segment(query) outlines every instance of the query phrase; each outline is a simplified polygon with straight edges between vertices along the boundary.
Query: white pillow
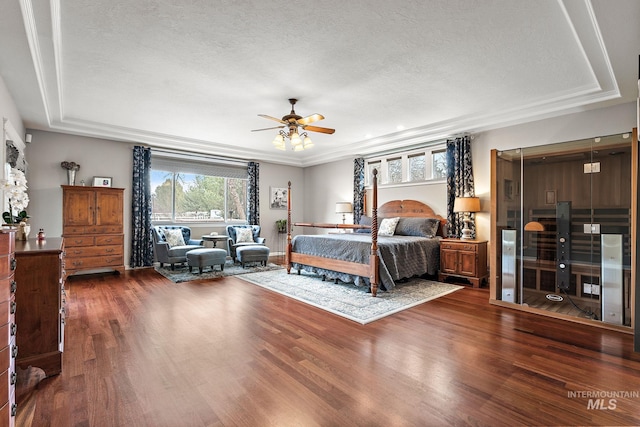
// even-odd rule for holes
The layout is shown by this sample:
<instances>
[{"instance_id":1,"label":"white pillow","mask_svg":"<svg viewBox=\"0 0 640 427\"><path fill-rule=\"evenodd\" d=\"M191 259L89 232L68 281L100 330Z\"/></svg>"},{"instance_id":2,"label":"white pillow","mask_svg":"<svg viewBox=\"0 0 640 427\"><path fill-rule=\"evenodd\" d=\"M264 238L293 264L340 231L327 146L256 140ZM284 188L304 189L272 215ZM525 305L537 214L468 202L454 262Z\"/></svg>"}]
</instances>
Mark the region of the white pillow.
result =
<instances>
[{"instance_id":1,"label":"white pillow","mask_svg":"<svg viewBox=\"0 0 640 427\"><path fill-rule=\"evenodd\" d=\"M241 228L237 227L235 228L236 234L236 244L241 243L254 243L253 235L253 231L252 228Z\"/></svg>"},{"instance_id":2,"label":"white pillow","mask_svg":"<svg viewBox=\"0 0 640 427\"><path fill-rule=\"evenodd\" d=\"M395 230L400 218L396 217L394 218L385 218L381 221L378 232L378 236L394 236Z\"/></svg>"},{"instance_id":3,"label":"white pillow","mask_svg":"<svg viewBox=\"0 0 640 427\"><path fill-rule=\"evenodd\" d=\"M180 229L164 229L164 233L167 241L170 247L179 246L184 246L185 244L182 232Z\"/></svg>"}]
</instances>

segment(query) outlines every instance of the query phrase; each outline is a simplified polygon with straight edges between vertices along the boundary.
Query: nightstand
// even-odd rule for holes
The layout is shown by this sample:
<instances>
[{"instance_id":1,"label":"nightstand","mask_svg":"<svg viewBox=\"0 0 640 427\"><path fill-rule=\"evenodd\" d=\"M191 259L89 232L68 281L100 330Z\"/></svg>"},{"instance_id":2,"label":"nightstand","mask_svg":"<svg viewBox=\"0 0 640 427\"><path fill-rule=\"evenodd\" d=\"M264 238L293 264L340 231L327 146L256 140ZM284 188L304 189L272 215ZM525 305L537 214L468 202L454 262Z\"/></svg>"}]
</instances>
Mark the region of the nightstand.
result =
<instances>
[{"instance_id":1,"label":"nightstand","mask_svg":"<svg viewBox=\"0 0 640 427\"><path fill-rule=\"evenodd\" d=\"M487 241L451 239L442 239L440 246L440 265L439 280L444 281L450 278L464 279L471 283L474 288L478 288L488 279L487 258Z\"/></svg>"}]
</instances>

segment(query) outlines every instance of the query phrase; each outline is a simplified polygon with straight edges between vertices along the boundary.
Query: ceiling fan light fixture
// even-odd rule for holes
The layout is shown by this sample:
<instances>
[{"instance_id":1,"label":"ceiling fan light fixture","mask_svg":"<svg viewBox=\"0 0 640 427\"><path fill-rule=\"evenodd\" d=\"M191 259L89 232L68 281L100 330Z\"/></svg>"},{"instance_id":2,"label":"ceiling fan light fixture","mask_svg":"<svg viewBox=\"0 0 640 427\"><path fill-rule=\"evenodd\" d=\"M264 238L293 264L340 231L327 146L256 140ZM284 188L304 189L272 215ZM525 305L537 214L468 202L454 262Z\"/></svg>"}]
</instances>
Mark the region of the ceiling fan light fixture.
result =
<instances>
[{"instance_id":1,"label":"ceiling fan light fixture","mask_svg":"<svg viewBox=\"0 0 640 427\"><path fill-rule=\"evenodd\" d=\"M290 135L291 144L295 147L298 146L302 144L302 141L298 133L296 132L295 132Z\"/></svg>"},{"instance_id":2,"label":"ceiling fan light fixture","mask_svg":"<svg viewBox=\"0 0 640 427\"><path fill-rule=\"evenodd\" d=\"M316 113L303 117L296 114L294 109L297 99L290 98L289 101L291 105L291 112L280 119L264 114L259 114L260 117L275 121L281 124L281 126L261 129L256 129L251 131L259 131L277 128L284 128L289 130L280 130L272 142L275 148L281 150L286 150L286 140L288 139L294 151L301 151L305 149L312 148L314 144L305 130L327 134L333 134L336 129L309 125L324 119L323 115ZM299 133L299 127L303 130L302 134Z\"/></svg>"},{"instance_id":3,"label":"ceiling fan light fixture","mask_svg":"<svg viewBox=\"0 0 640 427\"><path fill-rule=\"evenodd\" d=\"M303 148L306 149L312 148L314 145L314 144L309 136L305 136L303 143Z\"/></svg>"}]
</instances>

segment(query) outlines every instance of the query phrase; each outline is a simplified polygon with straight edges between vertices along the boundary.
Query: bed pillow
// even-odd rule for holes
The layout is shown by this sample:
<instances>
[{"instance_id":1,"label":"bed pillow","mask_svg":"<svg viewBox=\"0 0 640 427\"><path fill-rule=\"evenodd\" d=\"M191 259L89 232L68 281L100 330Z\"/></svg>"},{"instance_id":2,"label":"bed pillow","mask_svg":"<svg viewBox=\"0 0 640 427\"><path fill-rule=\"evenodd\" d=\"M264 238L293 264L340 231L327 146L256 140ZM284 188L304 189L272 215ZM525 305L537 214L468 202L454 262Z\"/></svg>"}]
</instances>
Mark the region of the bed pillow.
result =
<instances>
[{"instance_id":1,"label":"bed pillow","mask_svg":"<svg viewBox=\"0 0 640 427\"><path fill-rule=\"evenodd\" d=\"M381 221L378 232L378 236L393 236L397 225L400 219L398 216L394 218L385 218Z\"/></svg>"},{"instance_id":2,"label":"bed pillow","mask_svg":"<svg viewBox=\"0 0 640 427\"><path fill-rule=\"evenodd\" d=\"M253 231L252 228L245 228L235 227L236 237L236 244L241 243L254 243L253 235Z\"/></svg>"},{"instance_id":3,"label":"bed pillow","mask_svg":"<svg viewBox=\"0 0 640 427\"><path fill-rule=\"evenodd\" d=\"M432 238L436 236L440 222L438 218L400 218L395 230L395 235L400 235L424 237Z\"/></svg>"},{"instance_id":4,"label":"bed pillow","mask_svg":"<svg viewBox=\"0 0 640 427\"><path fill-rule=\"evenodd\" d=\"M372 217L362 215L359 221L359 225L364 225L371 226L372 221ZM371 233L371 229L356 229L356 233Z\"/></svg>"},{"instance_id":5,"label":"bed pillow","mask_svg":"<svg viewBox=\"0 0 640 427\"><path fill-rule=\"evenodd\" d=\"M184 238L182 232L182 230L178 229L164 229L164 233L166 240L170 247L181 246L185 246Z\"/></svg>"}]
</instances>

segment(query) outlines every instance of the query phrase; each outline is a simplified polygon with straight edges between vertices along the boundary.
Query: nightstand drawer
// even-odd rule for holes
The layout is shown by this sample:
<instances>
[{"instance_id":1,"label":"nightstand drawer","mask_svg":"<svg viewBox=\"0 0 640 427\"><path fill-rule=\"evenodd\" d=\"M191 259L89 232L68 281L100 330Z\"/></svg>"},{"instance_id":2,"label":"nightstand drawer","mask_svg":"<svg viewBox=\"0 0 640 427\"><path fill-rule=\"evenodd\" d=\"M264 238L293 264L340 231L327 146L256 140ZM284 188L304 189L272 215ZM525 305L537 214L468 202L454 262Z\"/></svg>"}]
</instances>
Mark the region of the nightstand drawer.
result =
<instances>
[{"instance_id":1,"label":"nightstand drawer","mask_svg":"<svg viewBox=\"0 0 640 427\"><path fill-rule=\"evenodd\" d=\"M444 242L440 244L442 249L447 249L459 251L469 251L478 252L478 245L474 243L456 242Z\"/></svg>"}]
</instances>

